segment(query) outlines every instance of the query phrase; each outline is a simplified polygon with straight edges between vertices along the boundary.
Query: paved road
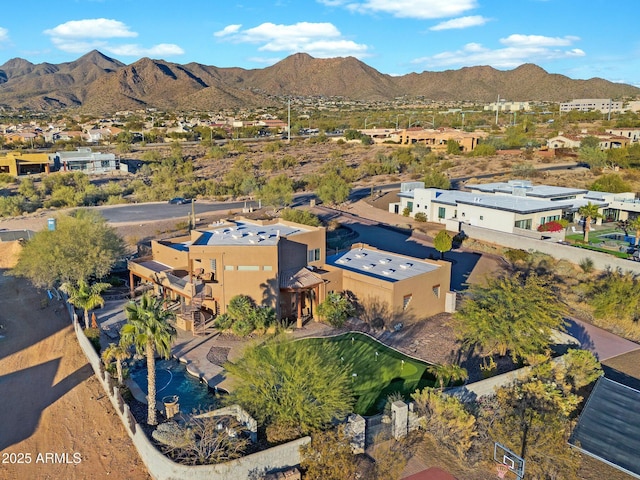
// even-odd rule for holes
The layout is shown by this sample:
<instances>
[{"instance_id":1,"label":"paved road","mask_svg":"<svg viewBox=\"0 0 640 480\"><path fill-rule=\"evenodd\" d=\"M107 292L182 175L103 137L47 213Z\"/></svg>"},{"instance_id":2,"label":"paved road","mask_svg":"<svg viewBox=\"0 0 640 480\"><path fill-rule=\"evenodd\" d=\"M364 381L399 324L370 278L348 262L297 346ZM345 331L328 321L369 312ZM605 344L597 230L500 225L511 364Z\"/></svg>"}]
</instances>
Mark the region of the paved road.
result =
<instances>
[{"instance_id":1,"label":"paved road","mask_svg":"<svg viewBox=\"0 0 640 480\"><path fill-rule=\"evenodd\" d=\"M101 213L109 223L116 224L129 223L140 223L176 219L184 219L192 212L192 204L175 205L164 202L152 202L150 203L128 204L122 205L97 207ZM250 201L238 201L220 202L198 201L194 202L193 206L196 216L213 212L227 212L231 210L238 211L244 208L259 208L259 201L254 200ZM312 194L305 193L294 196L292 207L309 204L310 199L316 197Z\"/></svg>"},{"instance_id":2,"label":"paved road","mask_svg":"<svg viewBox=\"0 0 640 480\"><path fill-rule=\"evenodd\" d=\"M131 222L138 223L185 218L191 213L192 204L178 205L171 205L165 202L154 202L146 203L99 207L100 211L107 221L114 224ZM257 200L251 201L240 201L218 202L198 201L194 203L193 207L196 215L214 212L222 212L232 210L238 211L244 208L258 208L259 204ZM371 187L359 187L352 190L349 197L349 201L356 201L371 195ZM302 193L294 196L292 207L308 205L311 199L316 199L315 193ZM376 186L375 190L392 190L401 188L399 182ZM540 168L540 170L556 170L572 168L576 164L567 164ZM451 179L452 184L458 184L467 180L472 177L460 177ZM491 178L497 174L489 174L477 175L473 178Z\"/></svg>"}]
</instances>

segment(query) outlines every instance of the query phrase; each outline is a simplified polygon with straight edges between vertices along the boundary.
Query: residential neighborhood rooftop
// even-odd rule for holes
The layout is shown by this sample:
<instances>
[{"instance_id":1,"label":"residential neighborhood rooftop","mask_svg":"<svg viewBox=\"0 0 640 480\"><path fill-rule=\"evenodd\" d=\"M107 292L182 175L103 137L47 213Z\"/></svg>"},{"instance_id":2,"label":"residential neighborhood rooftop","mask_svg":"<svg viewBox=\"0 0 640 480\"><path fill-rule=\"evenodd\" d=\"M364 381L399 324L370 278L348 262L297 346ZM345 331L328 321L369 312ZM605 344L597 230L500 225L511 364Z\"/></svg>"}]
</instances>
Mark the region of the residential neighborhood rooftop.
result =
<instances>
[{"instance_id":1,"label":"residential neighborhood rooftop","mask_svg":"<svg viewBox=\"0 0 640 480\"><path fill-rule=\"evenodd\" d=\"M433 263L417 259L394 254L384 251L379 251L366 248L355 248L346 252L338 253L327 258L326 263L329 265L391 282L395 282L436 270L441 267L437 263Z\"/></svg>"},{"instance_id":2,"label":"residential neighborhood rooftop","mask_svg":"<svg viewBox=\"0 0 640 480\"><path fill-rule=\"evenodd\" d=\"M488 208L518 213L522 214L549 211L560 209L576 210L590 201L602 207L607 206L607 202L599 198L579 198L553 201L546 198L531 198L527 193L527 196L511 195L495 195L490 193L464 192L466 191L430 189L435 191L435 197L432 201L436 204L442 204L454 206L461 204L476 205ZM399 193L399 197L415 198L415 190L413 190ZM581 193L588 193L584 189ZM551 188L563 188L561 187L548 187Z\"/></svg>"},{"instance_id":3,"label":"residential neighborhood rooftop","mask_svg":"<svg viewBox=\"0 0 640 480\"><path fill-rule=\"evenodd\" d=\"M288 237L311 231L298 226L291 226L281 222L265 225L257 224L246 222L238 222L234 224L226 224L216 228L215 227L201 232L201 234L194 242L185 242L186 245L191 244L200 246L211 245L245 245L270 246L275 245L280 237Z\"/></svg>"},{"instance_id":4,"label":"residential neighborhood rooftop","mask_svg":"<svg viewBox=\"0 0 640 480\"><path fill-rule=\"evenodd\" d=\"M510 181L508 182L498 182L483 184L465 185L468 189L481 191L489 193L505 193L511 195L519 195L530 197L542 198L546 199L551 198L575 195L583 195L589 192L585 189L544 185L534 185L530 182L526 181Z\"/></svg>"}]
</instances>

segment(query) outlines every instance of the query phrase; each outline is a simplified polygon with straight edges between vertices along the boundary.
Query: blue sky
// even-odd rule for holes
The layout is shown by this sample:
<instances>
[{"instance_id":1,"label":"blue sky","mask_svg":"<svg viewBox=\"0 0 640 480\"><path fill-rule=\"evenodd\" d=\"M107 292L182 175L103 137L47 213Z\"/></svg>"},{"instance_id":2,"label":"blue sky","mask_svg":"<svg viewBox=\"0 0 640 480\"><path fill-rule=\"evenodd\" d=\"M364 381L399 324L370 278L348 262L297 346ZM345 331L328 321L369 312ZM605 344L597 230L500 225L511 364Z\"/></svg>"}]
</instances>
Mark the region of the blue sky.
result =
<instances>
[{"instance_id":1,"label":"blue sky","mask_svg":"<svg viewBox=\"0 0 640 480\"><path fill-rule=\"evenodd\" d=\"M32 0L3 2L0 20L0 65L12 58L21 57L35 63L72 61L94 48L129 65L144 56L183 64L194 62L221 67L264 68L296 52L305 52L317 58L354 56L383 73L395 75L426 71L440 71L468 66L489 65L502 70L512 69L524 63L534 63L548 71L581 80L595 77L640 86L640 36L637 29L637 0L426 0L192 0L180 2L156 0Z\"/></svg>"}]
</instances>

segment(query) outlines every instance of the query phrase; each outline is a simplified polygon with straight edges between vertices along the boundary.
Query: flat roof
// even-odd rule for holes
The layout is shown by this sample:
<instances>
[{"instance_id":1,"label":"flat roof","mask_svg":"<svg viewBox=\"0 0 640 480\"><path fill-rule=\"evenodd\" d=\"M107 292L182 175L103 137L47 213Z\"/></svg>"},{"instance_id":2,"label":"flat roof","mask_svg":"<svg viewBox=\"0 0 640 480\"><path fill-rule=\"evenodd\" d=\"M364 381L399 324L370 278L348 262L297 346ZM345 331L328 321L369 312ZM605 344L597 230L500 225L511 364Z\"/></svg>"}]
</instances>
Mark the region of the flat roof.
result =
<instances>
[{"instance_id":1,"label":"flat roof","mask_svg":"<svg viewBox=\"0 0 640 480\"><path fill-rule=\"evenodd\" d=\"M431 203L455 206L460 204L469 205L523 214L559 210L577 210L580 206L585 205L590 201L595 204L601 207L607 206L608 202L602 202L591 199L578 199L551 201L547 199L526 197L510 195L499 195L468 192L453 190L448 190L430 189L435 191L435 197ZM407 198L415 198L415 189L414 191L401 193L400 196Z\"/></svg>"},{"instance_id":2,"label":"flat roof","mask_svg":"<svg viewBox=\"0 0 640 480\"><path fill-rule=\"evenodd\" d=\"M415 258L402 256L384 251L378 251L364 247L362 248L355 248L345 252L336 254L331 256L326 259L326 263L335 267L373 277L390 282L395 282L403 280L436 270L441 266L435 263L431 263Z\"/></svg>"},{"instance_id":3,"label":"flat roof","mask_svg":"<svg viewBox=\"0 0 640 480\"><path fill-rule=\"evenodd\" d=\"M515 196L503 195L481 194L471 192L449 191L444 191L433 200L433 203L442 203L452 205L464 204L524 214L562 209L571 206L571 202L567 202L561 201L553 202L546 200Z\"/></svg>"},{"instance_id":4,"label":"flat roof","mask_svg":"<svg viewBox=\"0 0 640 480\"><path fill-rule=\"evenodd\" d=\"M466 188L477 190L489 193L501 193L512 194L516 191L521 190L525 191L527 197L546 198L551 198L572 195L579 195L586 194L589 190L575 188L544 185L534 185L528 182L495 182L493 183L466 185Z\"/></svg>"},{"instance_id":5,"label":"flat roof","mask_svg":"<svg viewBox=\"0 0 640 480\"><path fill-rule=\"evenodd\" d=\"M267 225L262 225L246 222L238 222L232 225L226 224L216 228L211 228L201 232L200 237L193 242L185 242L185 245L203 246L207 245L211 246L220 245L242 245L271 246L276 245L280 237L288 237L312 231L301 226L291 226L279 222Z\"/></svg>"}]
</instances>

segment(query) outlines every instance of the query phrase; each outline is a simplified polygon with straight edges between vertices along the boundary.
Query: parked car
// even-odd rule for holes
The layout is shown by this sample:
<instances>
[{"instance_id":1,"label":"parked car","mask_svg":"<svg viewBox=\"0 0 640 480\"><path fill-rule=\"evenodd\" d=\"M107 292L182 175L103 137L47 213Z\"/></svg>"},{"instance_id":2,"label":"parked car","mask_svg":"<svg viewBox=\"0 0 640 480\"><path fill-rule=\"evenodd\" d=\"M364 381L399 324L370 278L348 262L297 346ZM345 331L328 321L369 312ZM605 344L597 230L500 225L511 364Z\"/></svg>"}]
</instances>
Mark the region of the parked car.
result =
<instances>
[{"instance_id":1,"label":"parked car","mask_svg":"<svg viewBox=\"0 0 640 480\"><path fill-rule=\"evenodd\" d=\"M171 199L167 202L170 204L179 205L190 203L190 200L186 199L182 197L176 197Z\"/></svg>"}]
</instances>

